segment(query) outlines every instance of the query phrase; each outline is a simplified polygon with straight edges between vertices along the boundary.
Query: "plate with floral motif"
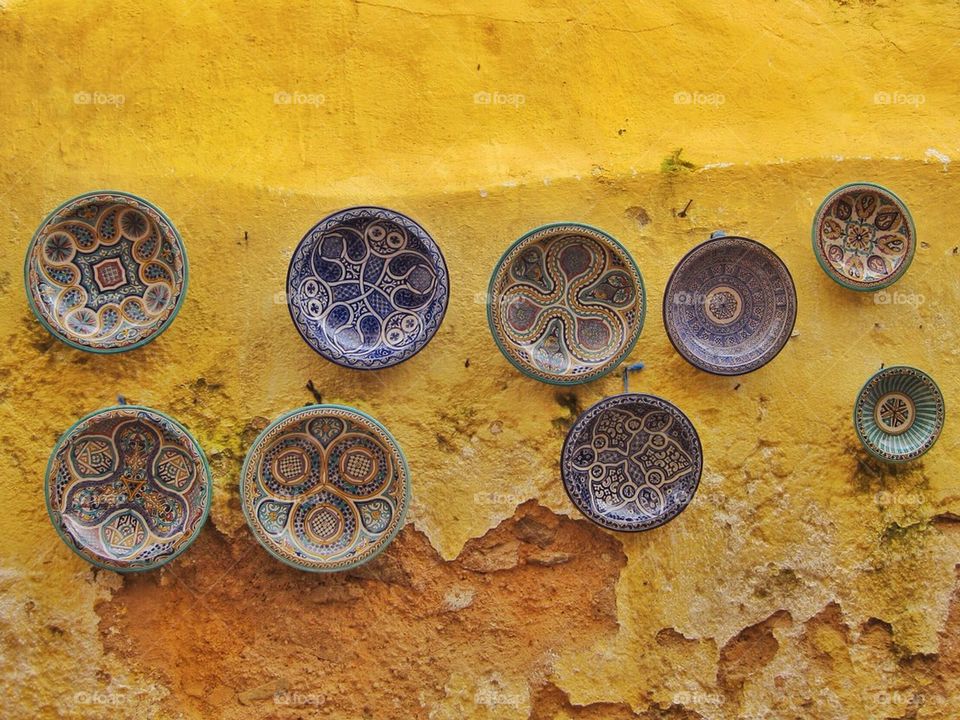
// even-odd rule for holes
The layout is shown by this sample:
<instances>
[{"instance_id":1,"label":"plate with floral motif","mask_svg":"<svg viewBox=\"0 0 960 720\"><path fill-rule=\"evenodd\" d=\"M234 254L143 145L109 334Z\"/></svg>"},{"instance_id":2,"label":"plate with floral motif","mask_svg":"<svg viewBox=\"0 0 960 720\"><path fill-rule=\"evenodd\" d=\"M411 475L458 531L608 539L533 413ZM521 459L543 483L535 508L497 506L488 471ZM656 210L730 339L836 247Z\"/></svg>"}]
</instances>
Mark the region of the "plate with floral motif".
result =
<instances>
[{"instance_id":1,"label":"plate with floral motif","mask_svg":"<svg viewBox=\"0 0 960 720\"><path fill-rule=\"evenodd\" d=\"M872 291L884 288L898 281L908 269L916 249L916 232L912 218L904 202L890 190L872 183L859 182L841 186L826 197L814 218L812 235L813 251L822 269L834 281L847 288L860 291Z\"/></svg>"},{"instance_id":2,"label":"plate with floral motif","mask_svg":"<svg viewBox=\"0 0 960 720\"><path fill-rule=\"evenodd\" d=\"M172 323L185 297L188 275L187 256L180 236L170 220L153 204L131 194L114 191L97 191L75 197L54 210L38 228L28 248L24 270L25 287L31 309L45 329L69 346L96 353L114 353L138 348L156 338Z\"/></svg>"},{"instance_id":3,"label":"plate with floral motif","mask_svg":"<svg viewBox=\"0 0 960 720\"><path fill-rule=\"evenodd\" d=\"M402 526L410 498L410 479L406 460L397 442L382 424L358 410L338 405L312 405L287 413L268 425L248 451L241 475L240 496L245 517L258 542L274 557L299 569L324 573L345 570L364 564L386 548Z\"/></svg>"},{"instance_id":4,"label":"plate with floral motif","mask_svg":"<svg viewBox=\"0 0 960 720\"><path fill-rule=\"evenodd\" d=\"M48 512L55 528L69 548L94 565L119 572L149 570L161 566L185 551L195 540L208 516L212 494L212 480L203 449L184 427L163 413L141 406L126 405L102 409L79 420L59 440L52 453L45 476L45 493Z\"/></svg>"}]
</instances>

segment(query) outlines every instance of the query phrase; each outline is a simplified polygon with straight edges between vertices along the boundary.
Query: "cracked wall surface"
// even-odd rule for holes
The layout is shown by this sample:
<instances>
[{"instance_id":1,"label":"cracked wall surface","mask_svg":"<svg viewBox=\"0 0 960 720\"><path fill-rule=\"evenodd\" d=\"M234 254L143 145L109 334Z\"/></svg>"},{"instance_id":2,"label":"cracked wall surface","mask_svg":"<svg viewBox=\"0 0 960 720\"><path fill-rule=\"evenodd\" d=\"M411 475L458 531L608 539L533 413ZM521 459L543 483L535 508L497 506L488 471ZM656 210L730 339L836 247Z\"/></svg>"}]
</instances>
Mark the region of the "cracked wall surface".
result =
<instances>
[{"instance_id":1,"label":"cracked wall surface","mask_svg":"<svg viewBox=\"0 0 960 720\"><path fill-rule=\"evenodd\" d=\"M914 364L938 380L950 412L960 396L960 218L951 200L960 190L950 159L958 154L960 7L934 2L488 2L177 2L0 0L0 218L0 502L0 718L462 718L744 720L960 718L960 505L955 458L959 426L950 415L938 445L920 460L898 469L871 460L859 445L849 416L856 391L881 364ZM555 388L524 378L500 355L486 328L484 297L491 269L506 246L526 230L557 219L592 223L622 240L643 272L649 304L645 328L629 360L646 362L631 387L671 399L695 422L705 451L704 477L691 507L663 528L636 535L608 533L582 520L562 492L557 461L565 433L581 410L621 389L616 375L576 388ZM353 405L384 422L408 456L414 487L408 522L386 553L365 567L332 577L300 573L271 559L248 534L236 484L246 449L270 418L316 400ZM130 578L92 569L61 544L43 509L43 473L52 444L75 419L120 397L170 413L189 427L209 455L216 490L209 523L192 549L159 571ZM28 311L21 281L24 248L43 216L65 198L100 187L141 194L163 208L184 236L192 274L185 305L168 332L140 350L115 356L87 355L53 341ZM281 295L290 253L304 231L331 210L363 203L382 204L413 216L437 238L450 268L452 296L445 322L427 349L400 366L374 373L348 371L321 360L298 338ZM797 284L799 312L794 336L772 364L743 378L714 377L692 369L671 347L659 319L663 288L675 262L716 228L762 240L784 258ZM909 273L883 297L844 291L823 274L810 251L810 220L833 187L862 178L886 184L908 202L921 241Z\"/></svg>"}]
</instances>

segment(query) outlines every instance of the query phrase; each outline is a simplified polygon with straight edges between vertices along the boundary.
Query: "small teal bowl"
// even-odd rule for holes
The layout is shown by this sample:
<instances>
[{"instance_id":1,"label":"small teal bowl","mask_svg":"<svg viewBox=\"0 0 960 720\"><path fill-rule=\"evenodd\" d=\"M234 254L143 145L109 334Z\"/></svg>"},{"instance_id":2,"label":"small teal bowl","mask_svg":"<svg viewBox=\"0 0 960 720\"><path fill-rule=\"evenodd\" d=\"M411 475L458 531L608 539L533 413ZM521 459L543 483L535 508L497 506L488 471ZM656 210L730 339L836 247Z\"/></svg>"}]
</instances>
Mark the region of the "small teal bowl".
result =
<instances>
[{"instance_id":1,"label":"small teal bowl","mask_svg":"<svg viewBox=\"0 0 960 720\"><path fill-rule=\"evenodd\" d=\"M896 463L907 462L924 454L935 444L941 433L945 418L945 405L942 393L931 377L918 369L907 366L893 366L878 371L867 381L858 394L854 408L853 419L857 435L867 451L880 460Z\"/></svg>"}]
</instances>

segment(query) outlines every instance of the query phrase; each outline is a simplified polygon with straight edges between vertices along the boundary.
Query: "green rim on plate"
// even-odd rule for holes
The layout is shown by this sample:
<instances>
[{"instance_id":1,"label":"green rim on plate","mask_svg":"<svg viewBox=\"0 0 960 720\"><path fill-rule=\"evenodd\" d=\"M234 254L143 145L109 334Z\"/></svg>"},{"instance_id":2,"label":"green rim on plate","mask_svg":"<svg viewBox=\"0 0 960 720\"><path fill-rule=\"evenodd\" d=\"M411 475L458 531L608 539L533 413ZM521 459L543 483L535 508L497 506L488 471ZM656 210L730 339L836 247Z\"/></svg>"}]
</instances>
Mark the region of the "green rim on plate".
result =
<instances>
[{"instance_id":1,"label":"green rim on plate","mask_svg":"<svg viewBox=\"0 0 960 720\"><path fill-rule=\"evenodd\" d=\"M248 525L259 543L275 558L298 569L316 572L334 572L352 569L374 558L388 546L403 525L411 494L409 467L399 445L386 428L372 417L351 407L329 404L308 406L285 413L264 429L251 446L244 461L240 482L241 505Z\"/></svg>"},{"instance_id":2,"label":"green rim on plate","mask_svg":"<svg viewBox=\"0 0 960 720\"><path fill-rule=\"evenodd\" d=\"M941 433L945 418L945 403L940 389L929 375L911 366L893 366L878 371L862 387L855 402L853 416L854 427L862 444L875 457L888 462L905 462L923 455L934 445Z\"/></svg>"},{"instance_id":3,"label":"green rim on plate","mask_svg":"<svg viewBox=\"0 0 960 720\"><path fill-rule=\"evenodd\" d=\"M570 385L588 382L608 374L632 351L642 330L646 309L645 289L639 268L625 247L610 235L592 226L574 222L556 222L533 229L514 242L502 256L493 270L486 299L488 324L497 346L508 361L525 375L554 385Z\"/></svg>"},{"instance_id":4,"label":"green rim on plate","mask_svg":"<svg viewBox=\"0 0 960 720\"><path fill-rule=\"evenodd\" d=\"M212 476L202 447L183 425L163 413L145 406L121 405L97 410L74 423L58 440L48 462L44 480L44 494L49 518L63 541L74 552L95 566L122 573L152 570L173 560L193 543L208 518L212 496Z\"/></svg>"},{"instance_id":5,"label":"green rim on plate","mask_svg":"<svg viewBox=\"0 0 960 720\"><path fill-rule=\"evenodd\" d=\"M829 193L816 212L812 226L812 248L819 265L829 277L842 286L852 290L868 292L884 289L904 276L912 261L917 245L915 225L906 204L891 190L872 182L856 182L844 185Z\"/></svg>"},{"instance_id":6,"label":"green rim on plate","mask_svg":"<svg viewBox=\"0 0 960 720\"><path fill-rule=\"evenodd\" d=\"M24 286L31 310L49 334L73 348L95 353L115 353L139 348L160 335L175 319L186 295L188 280L188 261L182 239L170 219L151 202L127 192L105 190L84 193L62 203L45 218L30 241L24 263Z\"/></svg>"}]
</instances>

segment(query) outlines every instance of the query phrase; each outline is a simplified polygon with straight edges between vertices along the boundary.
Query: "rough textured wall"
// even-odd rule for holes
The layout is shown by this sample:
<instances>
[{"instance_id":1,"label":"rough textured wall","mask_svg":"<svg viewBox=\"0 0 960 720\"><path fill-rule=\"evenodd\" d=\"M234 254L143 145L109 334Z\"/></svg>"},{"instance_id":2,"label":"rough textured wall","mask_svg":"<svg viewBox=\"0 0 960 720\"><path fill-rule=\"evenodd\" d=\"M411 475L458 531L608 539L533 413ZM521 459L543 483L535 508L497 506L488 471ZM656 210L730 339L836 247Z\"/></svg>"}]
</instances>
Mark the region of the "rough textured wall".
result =
<instances>
[{"instance_id":1,"label":"rough textured wall","mask_svg":"<svg viewBox=\"0 0 960 720\"><path fill-rule=\"evenodd\" d=\"M866 458L849 418L856 390L883 363L913 363L935 376L951 409L960 397L957 179L949 162L958 152L960 8L933 2L542 2L185 2L0 0L0 218L0 502L0 716L14 718L711 718L955 718L960 716L960 503L955 466L959 424L950 416L938 445L922 460L894 470ZM491 268L507 244L532 226L559 219L591 222L623 240L644 273L650 307L633 360L648 363L633 385L678 403L700 430L707 462L699 493L686 512L663 528L635 536L609 534L579 519L561 489L557 460L564 433L580 410L619 389L618 377L561 390L522 377L500 356L486 328L483 296ZM415 489L409 523L385 555L358 571L335 577L306 575L271 560L245 529L236 481L246 448L268 419L315 398L308 381L323 400L353 405L384 421L408 453ZM190 551L160 571L133 578L93 570L61 544L43 510L42 477L51 445L72 420L121 396L169 412L190 427L210 456L217 486L210 522ZM279 296L290 252L305 229L331 210L369 201L410 213L438 238L450 267L453 295L445 324L426 350L397 368L366 375L327 364L301 343ZM45 213L72 194L106 186L141 194L164 208L183 234L192 266L188 298L172 328L143 349L117 356L90 356L54 342L30 315L20 281L24 247ZM799 315L795 335L773 364L742 378L718 378L693 370L672 350L658 317L664 284L677 259L716 228L758 238L783 256L798 283ZM912 268L884 302L837 287L819 270L808 245L811 215L830 188L859 178L882 182L907 199L921 240Z\"/></svg>"}]
</instances>

